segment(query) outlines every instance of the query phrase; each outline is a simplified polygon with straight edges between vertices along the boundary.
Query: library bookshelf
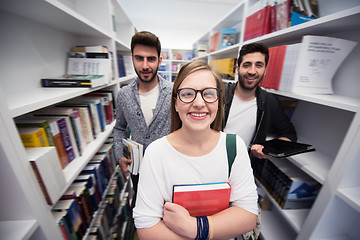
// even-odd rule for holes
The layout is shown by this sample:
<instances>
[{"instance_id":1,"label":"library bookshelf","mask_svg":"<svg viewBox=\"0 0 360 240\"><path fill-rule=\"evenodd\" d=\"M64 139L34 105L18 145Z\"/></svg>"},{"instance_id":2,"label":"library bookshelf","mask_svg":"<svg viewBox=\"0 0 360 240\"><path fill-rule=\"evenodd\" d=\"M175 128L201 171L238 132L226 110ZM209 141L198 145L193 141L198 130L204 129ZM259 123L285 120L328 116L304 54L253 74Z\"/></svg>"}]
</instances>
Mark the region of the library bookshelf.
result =
<instances>
[{"instance_id":1,"label":"library bookshelf","mask_svg":"<svg viewBox=\"0 0 360 240\"><path fill-rule=\"evenodd\" d=\"M288 44L300 43L304 35L314 35L334 37L358 42L355 48L342 64L332 80L334 94L326 95L287 92L268 89L272 93L298 102L297 106L291 119L298 133L298 141L310 143L316 148L315 152L302 154L288 158L292 163L321 184L322 187L314 203L310 209L293 209L285 210L280 208L269 192L258 182L259 193L270 198L271 206L270 210L262 210L262 236L264 240L295 239L299 240L318 239L357 239L360 233L358 227L360 223L360 178L357 172L360 166L360 96L359 91L360 87L358 63L360 59L360 6L359 2L347 0L341 1L333 0L329 1L319 0L319 18L245 41L244 36L246 18L256 11L262 2L258 0L243 0L232 11L216 24L194 44L194 48L202 44L210 45L210 37L222 28L237 28L238 40L235 45L199 56L195 58L210 62L213 60L237 57L239 50L243 44L254 42L260 42L272 47Z\"/></svg>"},{"instance_id":2,"label":"library bookshelf","mask_svg":"<svg viewBox=\"0 0 360 240\"><path fill-rule=\"evenodd\" d=\"M96 1L38 0L26 1L22 0L6 1L0 2L0 17L1 21L0 30L3 36L0 41L0 48L3 53L0 62L2 75L0 82L0 119L1 135L0 139L1 177L1 188L3 192L0 210L0 234L3 239L64 239L51 213L52 206L47 205L27 159L27 156L14 123L14 119L28 113L98 90L110 90L116 98L121 82L131 81L135 75L119 78L116 57L112 63L114 76L107 85L95 88L41 88L40 79L46 77L64 75L66 70L66 57L71 47L79 45L104 45L116 56L117 51L130 54L130 40L136 29L119 2L115 0ZM87 147L84 155L74 160L64 171L68 187L86 164L104 143L111 134L114 123L106 126L105 130L92 142Z\"/></svg>"},{"instance_id":3,"label":"library bookshelf","mask_svg":"<svg viewBox=\"0 0 360 240\"><path fill-rule=\"evenodd\" d=\"M188 62L192 59L192 50L188 49L162 49L162 57L163 57L161 66L159 70L159 73L166 79L173 82L176 76L182 65L183 65Z\"/></svg>"}]
</instances>

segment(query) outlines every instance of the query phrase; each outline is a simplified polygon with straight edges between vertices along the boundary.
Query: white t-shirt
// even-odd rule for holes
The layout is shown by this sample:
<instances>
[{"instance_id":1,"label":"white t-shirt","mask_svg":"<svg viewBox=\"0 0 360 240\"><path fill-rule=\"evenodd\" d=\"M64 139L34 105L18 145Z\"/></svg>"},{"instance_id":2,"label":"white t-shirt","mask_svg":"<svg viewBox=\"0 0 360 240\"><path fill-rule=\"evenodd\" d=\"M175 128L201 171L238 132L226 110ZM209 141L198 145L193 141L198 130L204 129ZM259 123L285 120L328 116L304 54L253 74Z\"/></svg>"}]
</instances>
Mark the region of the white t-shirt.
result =
<instances>
[{"instance_id":1,"label":"white t-shirt","mask_svg":"<svg viewBox=\"0 0 360 240\"><path fill-rule=\"evenodd\" d=\"M140 103L141 107L147 126L151 123L156 106L158 97L160 92L159 84L157 84L153 89L148 92L144 93L139 93Z\"/></svg>"},{"instance_id":2,"label":"white t-shirt","mask_svg":"<svg viewBox=\"0 0 360 240\"><path fill-rule=\"evenodd\" d=\"M244 141L247 147L249 147L251 141L256 127L257 106L256 97L252 100L248 101L243 101L234 95L230 109L228 119L225 127L223 132L236 134L240 136Z\"/></svg>"},{"instance_id":3,"label":"white t-shirt","mask_svg":"<svg viewBox=\"0 0 360 240\"><path fill-rule=\"evenodd\" d=\"M209 153L200 157L191 157L183 154L178 151L163 137L151 143L146 150L145 155L141 163L136 205L133 210L133 214L136 228L146 228L151 227L158 223L163 216L163 206L165 202L171 202L173 185L222 182L228 181L232 187L230 201L233 206L238 206L254 214L258 214L257 201L257 193L253 175L247 150L242 139L237 136L237 155L232 166L230 178L228 178L228 165L226 149L226 134L221 132L220 138L216 147Z\"/></svg>"}]
</instances>

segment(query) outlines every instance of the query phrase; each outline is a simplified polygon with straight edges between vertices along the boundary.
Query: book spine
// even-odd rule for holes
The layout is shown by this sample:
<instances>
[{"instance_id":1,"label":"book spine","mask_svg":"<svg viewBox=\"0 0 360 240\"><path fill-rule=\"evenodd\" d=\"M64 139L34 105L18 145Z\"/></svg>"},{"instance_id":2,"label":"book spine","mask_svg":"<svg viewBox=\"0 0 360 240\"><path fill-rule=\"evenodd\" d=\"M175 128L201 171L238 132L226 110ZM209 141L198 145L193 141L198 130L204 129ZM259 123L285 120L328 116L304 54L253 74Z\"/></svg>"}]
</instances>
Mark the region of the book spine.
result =
<instances>
[{"instance_id":1,"label":"book spine","mask_svg":"<svg viewBox=\"0 0 360 240\"><path fill-rule=\"evenodd\" d=\"M94 140L93 130L92 129L90 116L89 112L87 108L80 108L79 111L80 111L80 115L83 126L86 139L87 143L89 143Z\"/></svg>"},{"instance_id":2,"label":"book spine","mask_svg":"<svg viewBox=\"0 0 360 240\"><path fill-rule=\"evenodd\" d=\"M78 80L74 81L68 80L63 80L45 79L41 79L42 88L43 87L82 87L87 88L91 87L91 81L87 80L80 81Z\"/></svg>"},{"instance_id":3,"label":"book spine","mask_svg":"<svg viewBox=\"0 0 360 240\"><path fill-rule=\"evenodd\" d=\"M60 132L65 149L66 154L70 162L75 159L75 155L73 147L71 141L68 131L66 120L66 118L62 118L57 122L58 124L59 132Z\"/></svg>"},{"instance_id":4,"label":"book spine","mask_svg":"<svg viewBox=\"0 0 360 240\"><path fill-rule=\"evenodd\" d=\"M47 204L52 205L53 203L48 192L44 182L42 178L38 168L36 162L32 161L30 161L30 163L32 167L33 171L35 174L35 175L40 187L43 194L47 203Z\"/></svg>"}]
</instances>

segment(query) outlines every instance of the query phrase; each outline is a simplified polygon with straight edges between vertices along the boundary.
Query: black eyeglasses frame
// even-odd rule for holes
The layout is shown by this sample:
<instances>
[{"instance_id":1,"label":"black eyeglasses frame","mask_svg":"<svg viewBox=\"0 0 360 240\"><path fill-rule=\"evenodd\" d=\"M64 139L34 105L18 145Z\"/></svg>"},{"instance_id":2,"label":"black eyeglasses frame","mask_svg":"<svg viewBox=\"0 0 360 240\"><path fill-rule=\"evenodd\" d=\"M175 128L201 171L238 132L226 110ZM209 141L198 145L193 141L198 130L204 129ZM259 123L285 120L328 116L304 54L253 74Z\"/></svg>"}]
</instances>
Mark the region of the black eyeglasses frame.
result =
<instances>
[{"instance_id":1,"label":"black eyeglasses frame","mask_svg":"<svg viewBox=\"0 0 360 240\"><path fill-rule=\"evenodd\" d=\"M182 89L178 89L176 92L179 97L180 100L185 103L189 103L193 102L196 98L197 97L197 93L200 92L201 94L202 99L206 102L208 103L212 103L216 102L219 98L221 93L221 89L217 88L205 88L201 90L197 90L192 88L180 88ZM187 102L182 100L179 94L183 89L189 89L195 91L195 95L193 96L195 96L192 101ZM205 99L203 95L203 92L209 89L214 89L216 90L217 98L217 99L211 102L210 102L206 100Z\"/></svg>"}]
</instances>

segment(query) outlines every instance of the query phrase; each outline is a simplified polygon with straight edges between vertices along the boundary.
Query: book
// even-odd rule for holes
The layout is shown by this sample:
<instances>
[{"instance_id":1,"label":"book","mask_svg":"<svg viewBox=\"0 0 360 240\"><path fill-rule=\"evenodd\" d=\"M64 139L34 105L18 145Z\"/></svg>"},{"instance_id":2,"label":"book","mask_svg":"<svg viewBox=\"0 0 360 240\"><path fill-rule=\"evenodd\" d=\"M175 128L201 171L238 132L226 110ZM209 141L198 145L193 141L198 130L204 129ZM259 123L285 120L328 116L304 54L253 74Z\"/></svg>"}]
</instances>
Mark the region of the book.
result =
<instances>
[{"instance_id":1,"label":"book","mask_svg":"<svg viewBox=\"0 0 360 240\"><path fill-rule=\"evenodd\" d=\"M34 127L42 128L45 130L46 136L48 140L50 146L54 146L53 138L51 132L49 125L47 121L43 119L40 119L34 118L31 116L26 115L26 117L24 118L19 119L15 119L15 123L17 127L21 128Z\"/></svg>"},{"instance_id":2,"label":"book","mask_svg":"<svg viewBox=\"0 0 360 240\"><path fill-rule=\"evenodd\" d=\"M173 188L172 202L178 204L182 206L188 210L191 216L210 216L219 212L229 207L229 203L231 190L231 185L227 182L219 182L215 183L195 184L174 185Z\"/></svg>"},{"instance_id":3,"label":"book","mask_svg":"<svg viewBox=\"0 0 360 240\"><path fill-rule=\"evenodd\" d=\"M73 108L67 107L58 107L54 106L56 107L49 107L39 110L35 112L35 115L42 116L61 116L68 117L70 121L71 129L68 131L72 130L75 142L71 142L76 145L77 153L78 151L80 155L82 155L84 151L87 144L85 140L84 133L81 123L80 114L80 112L72 109Z\"/></svg>"},{"instance_id":4,"label":"book","mask_svg":"<svg viewBox=\"0 0 360 240\"><path fill-rule=\"evenodd\" d=\"M215 67L220 74L223 79L230 80L235 80L235 76L236 70L235 71L236 62L236 58L228 58L224 59L212 60L210 63L211 66Z\"/></svg>"},{"instance_id":5,"label":"book","mask_svg":"<svg viewBox=\"0 0 360 240\"><path fill-rule=\"evenodd\" d=\"M27 148L26 151L30 164L33 170L42 192L48 205L52 205L58 201L61 196L61 194L64 189L66 185L66 181L55 147L41 147L39 148Z\"/></svg>"},{"instance_id":6,"label":"book","mask_svg":"<svg viewBox=\"0 0 360 240\"><path fill-rule=\"evenodd\" d=\"M71 52L93 52L97 53L101 52L106 53L108 52L108 47L104 46L96 45L92 46L76 46L71 48Z\"/></svg>"},{"instance_id":7,"label":"book","mask_svg":"<svg viewBox=\"0 0 360 240\"><path fill-rule=\"evenodd\" d=\"M273 139L265 142L263 146L264 146L263 152L271 156L279 158L291 156L307 152L315 151L315 149L312 145L303 143L287 141L282 140L278 139Z\"/></svg>"},{"instance_id":8,"label":"book","mask_svg":"<svg viewBox=\"0 0 360 240\"><path fill-rule=\"evenodd\" d=\"M82 96L66 101L65 104L69 103L74 104L85 104L89 106L90 111L90 115L92 118L92 122L94 130L94 135L95 137L103 131L105 127L105 125L103 121L103 112L102 105L100 99L96 98L98 99L87 97Z\"/></svg>"},{"instance_id":9,"label":"book","mask_svg":"<svg viewBox=\"0 0 360 240\"><path fill-rule=\"evenodd\" d=\"M106 170L105 162L103 161L106 159L91 159L88 164L87 166L95 166L96 173L98 186L100 187L100 192L102 196L107 187L108 181Z\"/></svg>"},{"instance_id":10,"label":"book","mask_svg":"<svg viewBox=\"0 0 360 240\"><path fill-rule=\"evenodd\" d=\"M63 116L59 114L53 113L47 113L45 109L37 111L34 114L35 117L40 117L44 119L51 120L56 120L59 130L65 149L68 159L70 162L76 158L80 156L80 155L76 141L70 118L67 116Z\"/></svg>"},{"instance_id":11,"label":"book","mask_svg":"<svg viewBox=\"0 0 360 240\"><path fill-rule=\"evenodd\" d=\"M219 50L220 44L220 34L221 34L219 30L218 32L217 32L212 35L211 34L210 41L210 52L213 52Z\"/></svg>"},{"instance_id":12,"label":"book","mask_svg":"<svg viewBox=\"0 0 360 240\"><path fill-rule=\"evenodd\" d=\"M297 167L286 158L273 158L263 161L263 165L260 171L260 181L274 199L282 209L303 209L310 208L315 200L321 188L321 184L312 178Z\"/></svg>"},{"instance_id":13,"label":"book","mask_svg":"<svg viewBox=\"0 0 360 240\"><path fill-rule=\"evenodd\" d=\"M71 185L61 197L61 200L68 200L73 199L75 202L78 208L79 212L79 214L81 218L85 228L88 228L90 224L92 216L92 214L88 205L89 199L89 194L87 189L85 183L76 183Z\"/></svg>"},{"instance_id":14,"label":"book","mask_svg":"<svg viewBox=\"0 0 360 240\"><path fill-rule=\"evenodd\" d=\"M45 132L44 128L32 127L28 127L30 128L18 128L18 131L23 144L25 148L34 147L49 147L50 145Z\"/></svg>"},{"instance_id":15,"label":"book","mask_svg":"<svg viewBox=\"0 0 360 240\"><path fill-rule=\"evenodd\" d=\"M109 182L112 176L113 172L113 170L110 161L107 156L106 154L100 154L96 153L90 161L89 163L99 163L102 165L106 180L107 184Z\"/></svg>"},{"instance_id":16,"label":"book","mask_svg":"<svg viewBox=\"0 0 360 240\"><path fill-rule=\"evenodd\" d=\"M97 204L102 200L102 195L104 191L104 186L102 182L102 178L100 174L100 169L98 168L99 166L87 164L89 165L85 166L80 175L89 174L92 176L93 182L93 186L94 186L96 190Z\"/></svg>"},{"instance_id":17,"label":"book","mask_svg":"<svg viewBox=\"0 0 360 240\"><path fill-rule=\"evenodd\" d=\"M123 55L119 53L117 53L117 63L118 67L119 77L125 77L126 75L124 61Z\"/></svg>"},{"instance_id":18,"label":"book","mask_svg":"<svg viewBox=\"0 0 360 240\"><path fill-rule=\"evenodd\" d=\"M78 208L76 204L75 200L71 199L72 200L60 200L56 203L52 209L52 211L57 212L64 212L70 221L67 222L69 226L69 227L72 231L70 232L74 232L77 237L81 239L81 237L85 235L85 230L83 227L81 219Z\"/></svg>"},{"instance_id":19,"label":"book","mask_svg":"<svg viewBox=\"0 0 360 240\"><path fill-rule=\"evenodd\" d=\"M276 24L275 29L276 31L284 29L288 27L289 27L290 17L290 13L291 1L293 0L283 0L276 4L275 7L275 14Z\"/></svg>"},{"instance_id":20,"label":"book","mask_svg":"<svg viewBox=\"0 0 360 240\"><path fill-rule=\"evenodd\" d=\"M332 79L338 69L345 59L351 52L357 44L357 42L338 38L331 37L307 35L303 37L294 75L294 77L291 83L291 91L295 92L323 94L333 94Z\"/></svg>"},{"instance_id":21,"label":"book","mask_svg":"<svg viewBox=\"0 0 360 240\"><path fill-rule=\"evenodd\" d=\"M132 163L128 166L128 170L134 175L136 175L138 174L143 155L143 145L136 142L130 139L123 139L123 151L124 157L125 157L132 160Z\"/></svg>"},{"instance_id":22,"label":"book","mask_svg":"<svg viewBox=\"0 0 360 240\"><path fill-rule=\"evenodd\" d=\"M67 70L66 74L71 75L104 75L105 83L109 83L111 79L112 71L111 64L110 53L84 53L74 52L69 54L67 61Z\"/></svg>"},{"instance_id":23,"label":"book","mask_svg":"<svg viewBox=\"0 0 360 240\"><path fill-rule=\"evenodd\" d=\"M100 86L105 85L107 81L104 75L64 75L60 77L53 77L45 78L41 79L41 83L42 87L77 87L94 88Z\"/></svg>"},{"instance_id":24,"label":"book","mask_svg":"<svg viewBox=\"0 0 360 240\"><path fill-rule=\"evenodd\" d=\"M78 111L80 114L81 125L83 129L85 140L87 144L94 140L94 132L91 113L90 106L85 104L80 104L72 103L66 102L68 103L62 103L55 106L58 107L65 107L65 108L69 107L73 109L74 111Z\"/></svg>"},{"instance_id":25,"label":"book","mask_svg":"<svg viewBox=\"0 0 360 240\"><path fill-rule=\"evenodd\" d=\"M297 43L295 44L291 44L287 45L281 75L279 87L279 89L277 90L290 92L291 90L291 83L293 79L294 76L298 58L301 47L301 43Z\"/></svg>"},{"instance_id":26,"label":"book","mask_svg":"<svg viewBox=\"0 0 360 240\"><path fill-rule=\"evenodd\" d=\"M87 182L73 182L69 188L68 190L75 190L76 194L77 200L80 200L80 205L83 210L85 218L86 225L90 225L94 212L94 210L92 206L91 194L90 190L92 190L87 187Z\"/></svg>"},{"instance_id":27,"label":"book","mask_svg":"<svg viewBox=\"0 0 360 240\"><path fill-rule=\"evenodd\" d=\"M281 76L283 69L287 45L280 45L282 46L278 46L269 48L269 61L268 63L266 72L262 80L259 85L262 87L278 90L280 84Z\"/></svg>"},{"instance_id":28,"label":"book","mask_svg":"<svg viewBox=\"0 0 360 240\"><path fill-rule=\"evenodd\" d=\"M110 169L111 167L111 172L114 172L117 164L117 161L116 161L113 149L113 141L110 143L104 143L100 148L96 154L103 155L105 155L109 163Z\"/></svg>"},{"instance_id":29,"label":"book","mask_svg":"<svg viewBox=\"0 0 360 240\"><path fill-rule=\"evenodd\" d=\"M111 112L110 114L111 109L109 109L109 104L107 96L103 94L99 94L92 93L83 95L81 97L88 98L91 100L97 101L96 105L97 107L99 118L100 124L102 131L104 131L106 126L108 123L108 117L110 117ZM99 102L100 104L97 103ZM112 115L111 118L112 120Z\"/></svg>"},{"instance_id":30,"label":"book","mask_svg":"<svg viewBox=\"0 0 360 240\"><path fill-rule=\"evenodd\" d=\"M52 214L55 220L55 222L58 226L65 240L72 240L71 235L71 233L69 227L65 218L66 214L67 213L61 212L56 212L52 211Z\"/></svg>"},{"instance_id":31,"label":"book","mask_svg":"<svg viewBox=\"0 0 360 240\"><path fill-rule=\"evenodd\" d=\"M59 160L62 168L63 169L68 165L70 161L67 154L64 143L62 139L61 132L60 132L58 124L57 119L45 119L48 123L51 133L55 148L58 155ZM39 117L37 118L41 119L43 118Z\"/></svg>"},{"instance_id":32,"label":"book","mask_svg":"<svg viewBox=\"0 0 360 240\"><path fill-rule=\"evenodd\" d=\"M221 28L220 35L220 40L219 49L222 49L235 44L236 42L236 33L237 29L235 28Z\"/></svg>"},{"instance_id":33,"label":"book","mask_svg":"<svg viewBox=\"0 0 360 240\"><path fill-rule=\"evenodd\" d=\"M244 41L246 41L263 35L267 34L271 32L270 23L270 16L271 6L267 5L256 12L247 17L246 16L245 24L244 37Z\"/></svg>"},{"instance_id":34,"label":"book","mask_svg":"<svg viewBox=\"0 0 360 240\"><path fill-rule=\"evenodd\" d=\"M80 174L74 181L73 185L81 183L85 184L86 187L89 193L89 208L92 213L93 213L97 210L99 202L100 202L100 196L97 188L96 185L95 175L94 174L90 174L82 173L84 174Z\"/></svg>"},{"instance_id":35,"label":"book","mask_svg":"<svg viewBox=\"0 0 360 240\"><path fill-rule=\"evenodd\" d=\"M293 11L292 13L291 11L290 26L295 26L312 20L316 19L316 18L303 15Z\"/></svg>"}]
</instances>

